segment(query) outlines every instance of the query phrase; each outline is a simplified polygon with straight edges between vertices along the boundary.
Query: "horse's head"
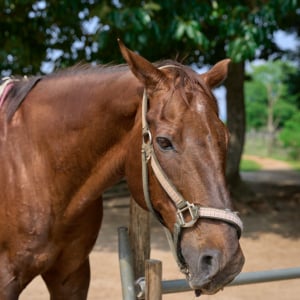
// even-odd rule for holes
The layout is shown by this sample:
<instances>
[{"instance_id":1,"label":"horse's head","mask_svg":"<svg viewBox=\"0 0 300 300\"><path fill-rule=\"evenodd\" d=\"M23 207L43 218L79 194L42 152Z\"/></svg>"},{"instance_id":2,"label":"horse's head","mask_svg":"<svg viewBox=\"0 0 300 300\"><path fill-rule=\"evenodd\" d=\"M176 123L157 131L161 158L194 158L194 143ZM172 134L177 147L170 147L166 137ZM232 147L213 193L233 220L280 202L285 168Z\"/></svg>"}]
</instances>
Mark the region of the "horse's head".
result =
<instances>
[{"instance_id":1,"label":"horse's head","mask_svg":"<svg viewBox=\"0 0 300 300\"><path fill-rule=\"evenodd\" d=\"M142 57L132 52L120 43L121 51L131 70L145 88L144 102L143 133L143 151L145 155L144 167L146 171L144 175L149 184L149 192L145 190L145 196L141 195L141 187L137 182L141 183L141 164L138 152L140 149L131 150L132 154L128 159L127 170L129 185L134 197L143 206L144 199L149 193L153 210L172 234L179 264L188 277L190 285L195 291L211 294L216 292L232 280L240 272L244 262L244 258L239 243L239 235L242 226L238 217L231 211L232 207L225 180L225 165L228 142L228 131L219 118L216 101L210 90L224 80L227 74L228 60L221 61L205 74L199 75L192 70L177 63L159 68L156 67Z\"/></svg>"}]
</instances>

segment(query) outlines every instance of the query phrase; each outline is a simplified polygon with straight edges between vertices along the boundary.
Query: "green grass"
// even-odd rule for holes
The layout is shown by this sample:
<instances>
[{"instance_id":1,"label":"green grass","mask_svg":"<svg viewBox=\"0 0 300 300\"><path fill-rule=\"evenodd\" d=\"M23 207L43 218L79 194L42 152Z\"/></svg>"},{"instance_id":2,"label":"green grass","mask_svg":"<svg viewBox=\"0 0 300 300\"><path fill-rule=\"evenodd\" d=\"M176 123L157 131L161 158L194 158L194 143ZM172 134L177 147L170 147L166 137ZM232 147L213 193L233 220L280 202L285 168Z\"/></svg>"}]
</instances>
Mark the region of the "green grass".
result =
<instances>
[{"instance_id":1,"label":"green grass","mask_svg":"<svg viewBox=\"0 0 300 300\"><path fill-rule=\"evenodd\" d=\"M268 153L267 149L266 142L261 139L252 139L254 138L246 140L246 142L244 148L244 152L245 154L256 155L263 157L267 157L279 160L282 160L287 161L289 158L288 151L278 145L274 146L271 153Z\"/></svg>"},{"instance_id":2,"label":"green grass","mask_svg":"<svg viewBox=\"0 0 300 300\"><path fill-rule=\"evenodd\" d=\"M294 170L300 172L300 161L292 161L288 160L287 162L289 163Z\"/></svg>"},{"instance_id":3,"label":"green grass","mask_svg":"<svg viewBox=\"0 0 300 300\"><path fill-rule=\"evenodd\" d=\"M283 147L278 144L274 147L271 154L267 153L266 141L258 137L251 138L248 137L245 144L244 151L245 154L256 155L263 157L269 157L278 160L284 161L290 164L293 169L300 172L300 161L298 160L291 160L288 149L283 148ZM247 166L247 162L245 167L247 171ZM250 167L251 169L251 164Z\"/></svg>"},{"instance_id":4,"label":"green grass","mask_svg":"<svg viewBox=\"0 0 300 300\"><path fill-rule=\"evenodd\" d=\"M245 171L243 172L250 171L257 171L261 169L261 166L257 163L251 160L246 159L242 159L240 167L241 171Z\"/></svg>"}]
</instances>

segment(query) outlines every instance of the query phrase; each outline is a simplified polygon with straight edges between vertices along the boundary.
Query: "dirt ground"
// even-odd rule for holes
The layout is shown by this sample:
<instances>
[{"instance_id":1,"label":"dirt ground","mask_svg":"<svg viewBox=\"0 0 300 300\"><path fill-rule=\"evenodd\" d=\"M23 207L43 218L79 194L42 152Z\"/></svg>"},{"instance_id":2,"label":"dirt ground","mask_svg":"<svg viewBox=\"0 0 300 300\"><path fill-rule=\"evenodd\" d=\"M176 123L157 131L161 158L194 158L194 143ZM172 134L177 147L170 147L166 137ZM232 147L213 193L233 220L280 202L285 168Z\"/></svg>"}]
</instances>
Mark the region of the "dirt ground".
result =
<instances>
[{"instance_id":1,"label":"dirt ground","mask_svg":"<svg viewBox=\"0 0 300 300\"><path fill-rule=\"evenodd\" d=\"M251 203L237 205L245 225L245 231L241 239L241 243L246 259L243 272L286 268L300 266L300 173L292 172L287 165L283 163L257 157L246 157L257 161L264 167L262 171L244 173L242 175L248 186L254 191L255 197ZM118 260L117 228L128 224L129 197L106 200L104 204L105 208L103 225L96 244L91 255L92 277L88 300L109 299L122 299ZM234 287L228 287L216 295L210 296L201 295L200 299L205 300L213 299L218 300L270 300L300 300L300 279ZM152 233L152 244L151 257L163 261L163 278L167 280L183 278L177 268L168 246L160 225L154 222ZM41 279L37 277L27 288L20 297L21 300L45 300L49 298L46 288ZM192 292L163 295L163 300L191 300L196 298Z\"/></svg>"}]
</instances>

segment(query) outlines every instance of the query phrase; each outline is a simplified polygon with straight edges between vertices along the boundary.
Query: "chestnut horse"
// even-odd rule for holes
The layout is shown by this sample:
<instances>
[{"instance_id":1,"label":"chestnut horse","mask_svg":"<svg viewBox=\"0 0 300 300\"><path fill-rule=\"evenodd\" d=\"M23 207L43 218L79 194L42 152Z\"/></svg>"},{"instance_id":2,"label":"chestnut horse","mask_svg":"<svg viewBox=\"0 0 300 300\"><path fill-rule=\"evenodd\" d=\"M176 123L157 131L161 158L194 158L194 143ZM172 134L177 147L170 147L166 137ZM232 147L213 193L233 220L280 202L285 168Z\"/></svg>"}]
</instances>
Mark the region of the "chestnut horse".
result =
<instances>
[{"instance_id":1,"label":"chestnut horse","mask_svg":"<svg viewBox=\"0 0 300 300\"><path fill-rule=\"evenodd\" d=\"M161 69L128 49L120 42L121 52L129 66L99 67L76 67L39 78L35 77L7 81L1 100L0 119L0 300L15 300L34 277L41 275L46 284L52 299L86 300L90 278L89 256L97 237L102 217L101 193L125 176L132 195L140 206L147 209L146 202L151 202L149 207L160 219L174 241L177 260L197 295L201 293L213 294L230 282L241 271L244 259L239 243L239 236L242 226L238 217L233 213L224 175L228 136L227 129L218 117L217 103L210 90L226 78L229 60L221 61L206 73L199 75L190 68L173 61L161 62ZM147 146L144 163L140 158L142 144ZM142 110L143 93L144 105Z\"/></svg>"}]
</instances>

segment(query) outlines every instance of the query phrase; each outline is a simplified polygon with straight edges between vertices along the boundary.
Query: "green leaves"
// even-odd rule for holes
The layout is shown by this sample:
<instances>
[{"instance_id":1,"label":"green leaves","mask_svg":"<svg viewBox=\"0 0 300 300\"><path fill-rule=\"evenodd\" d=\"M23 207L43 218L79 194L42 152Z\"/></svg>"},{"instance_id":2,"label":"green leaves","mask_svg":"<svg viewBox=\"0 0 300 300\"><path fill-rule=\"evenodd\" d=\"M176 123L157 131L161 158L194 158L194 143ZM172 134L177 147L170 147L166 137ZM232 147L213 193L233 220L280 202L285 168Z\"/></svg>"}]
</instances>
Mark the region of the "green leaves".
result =
<instances>
[{"instance_id":1,"label":"green leaves","mask_svg":"<svg viewBox=\"0 0 300 300\"><path fill-rule=\"evenodd\" d=\"M192 20L185 22L181 20L180 21L179 17L176 23L176 28L174 34L175 39L180 40L185 38L188 39L192 40L195 44L205 49L207 49L209 45L209 42L205 35L201 32L200 25L197 21L193 20Z\"/></svg>"},{"instance_id":2,"label":"green leaves","mask_svg":"<svg viewBox=\"0 0 300 300\"><path fill-rule=\"evenodd\" d=\"M195 43L195 46L201 47L203 49L208 49L209 43L209 42L206 36L201 32L200 23L194 20L187 21L187 22L183 21L178 18L178 19L175 23L175 27L174 36L176 40L186 40L188 39Z\"/></svg>"},{"instance_id":3,"label":"green leaves","mask_svg":"<svg viewBox=\"0 0 300 300\"><path fill-rule=\"evenodd\" d=\"M295 20L297 1L293 0L284 1L272 0L261 5L254 1L247 2L235 1L180 1L164 0L142 1L92 1L88 0L58 1L51 0L34 2L30 0L18 1L17 5L5 0L0 6L0 33L1 47L0 54L1 62L0 69L2 73L6 70L14 73L41 72L40 67L43 61L52 61L56 66L71 65L81 60L95 61L105 63L113 61L121 63L121 58L116 41L119 36L130 47L153 61L165 58L176 57L180 59L185 57L185 63L195 63L201 65L203 61L211 64L225 57L230 57L236 62L261 56L265 57L276 50L272 41L273 32L280 26L288 27L289 20ZM98 21L97 30L89 31L86 26L92 18ZM62 51L62 55L58 57L48 57L46 53L51 53L56 50ZM80 41L82 45L81 49L74 47L75 41Z\"/></svg>"},{"instance_id":4,"label":"green leaves","mask_svg":"<svg viewBox=\"0 0 300 300\"><path fill-rule=\"evenodd\" d=\"M285 124L285 126L279 135L279 139L282 141L283 145L289 149L291 158L295 159L299 159L300 157L300 136L299 132L300 124L300 113L298 110Z\"/></svg>"},{"instance_id":5,"label":"green leaves","mask_svg":"<svg viewBox=\"0 0 300 300\"><path fill-rule=\"evenodd\" d=\"M259 49L260 43L259 45L260 38L258 37L260 33L256 26L252 24L246 24L242 25L244 23L241 19L241 27L238 32L237 31L235 35L233 28L231 34L234 38L228 42L227 54L234 62L238 62L243 61L247 59L252 59L255 57L256 53Z\"/></svg>"},{"instance_id":6,"label":"green leaves","mask_svg":"<svg viewBox=\"0 0 300 300\"><path fill-rule=\"evenodd\" d=\"M259 129L265 128L267 126L268 118L274 120L274 124L272 124L276 130L285 127L286 122L293 117L293 116L297 111L296 101L294 95L289 94L286 80L291 74L296 72L296 68L292 65L286 62L279 61L269 62L256 66L252 66L250 74L253 80L247 81L245 85L247 121L247 125L248 129L254 128ZM268 117L268 114L272 114L272 116Z\"/></svg>"}]
</instances>

